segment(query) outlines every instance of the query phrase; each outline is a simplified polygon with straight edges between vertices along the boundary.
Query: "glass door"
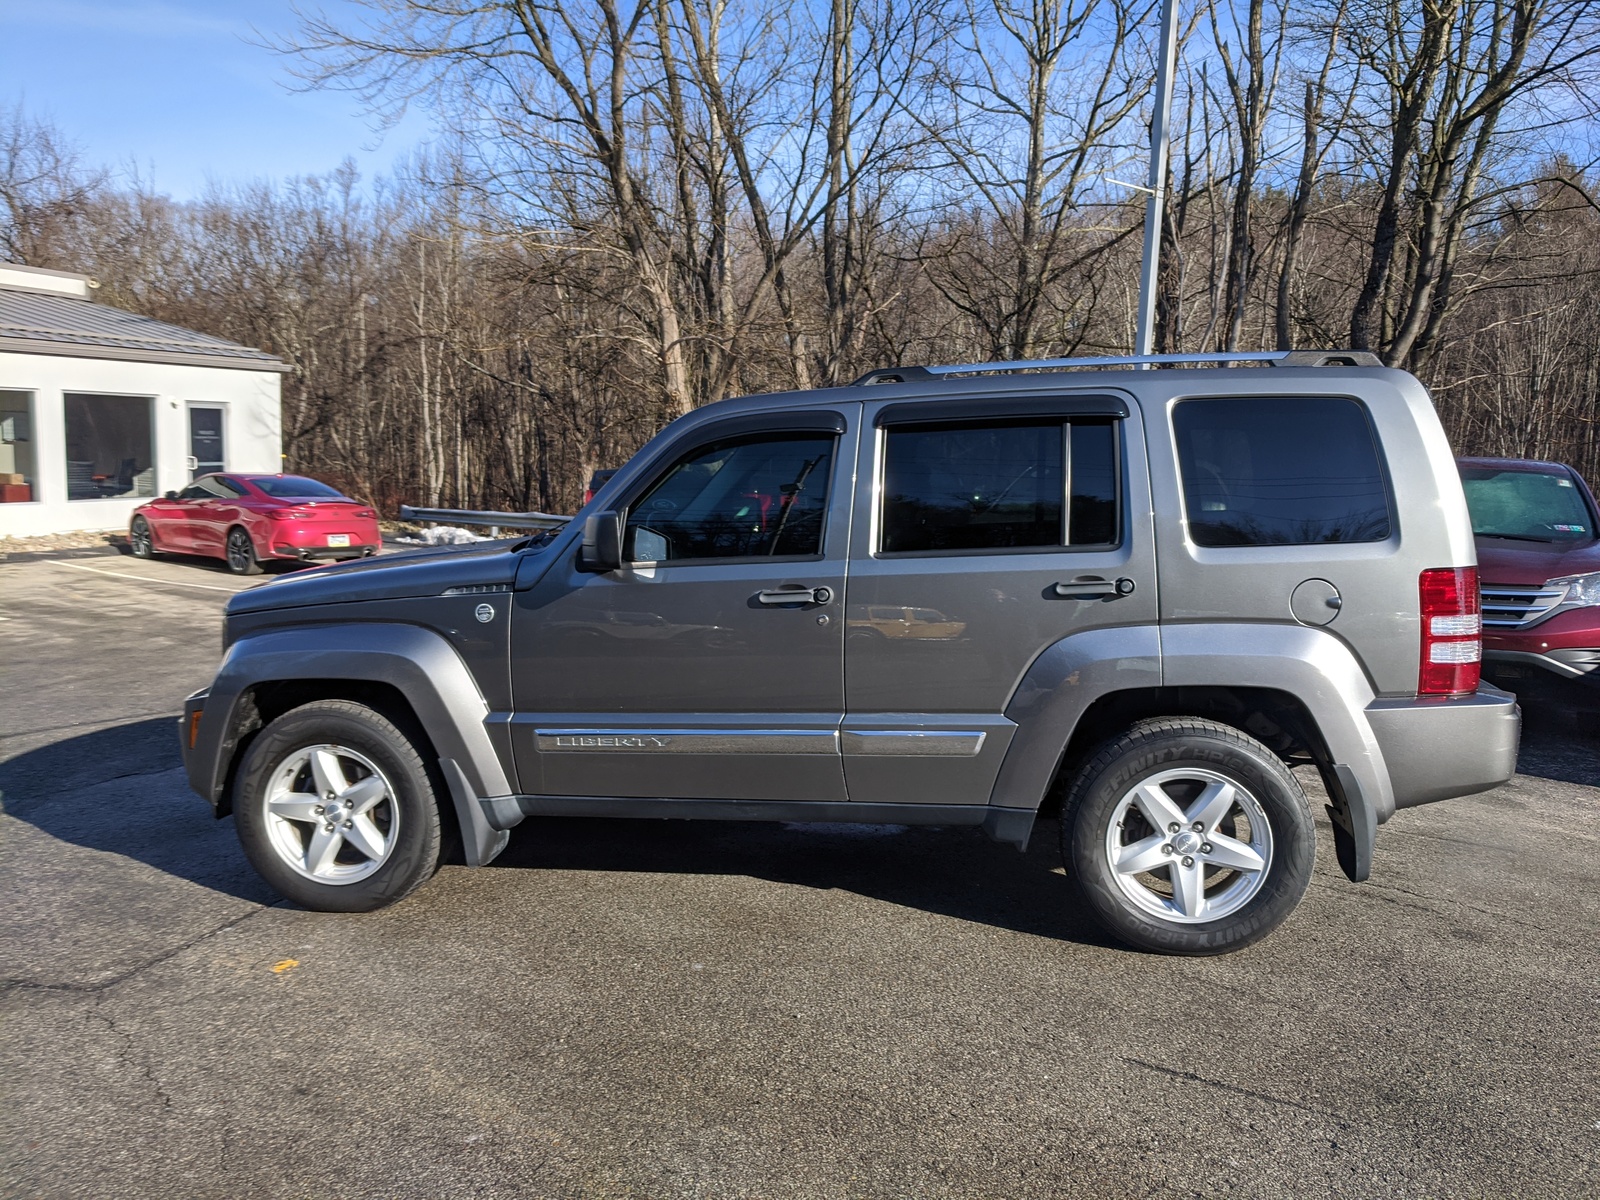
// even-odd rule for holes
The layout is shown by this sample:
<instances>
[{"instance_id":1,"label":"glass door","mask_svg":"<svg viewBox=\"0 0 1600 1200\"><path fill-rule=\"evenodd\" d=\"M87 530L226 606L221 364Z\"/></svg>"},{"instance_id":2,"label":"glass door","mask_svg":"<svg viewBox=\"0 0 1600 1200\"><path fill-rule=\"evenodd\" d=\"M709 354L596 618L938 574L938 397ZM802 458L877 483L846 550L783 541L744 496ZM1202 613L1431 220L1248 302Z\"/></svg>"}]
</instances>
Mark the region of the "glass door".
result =
<instances>
[{"instance_id":1,"label":"glass door","mask_svg":"<svg viewBox=\"0 0 1600 1200\"><path fill-rule=\"evenodd\" d=\"M192 480L204 474L225 470L224 431L223 408L215 406L190 405L188 410L190 448L187 463Z\"/></svg>"}]
</instances>

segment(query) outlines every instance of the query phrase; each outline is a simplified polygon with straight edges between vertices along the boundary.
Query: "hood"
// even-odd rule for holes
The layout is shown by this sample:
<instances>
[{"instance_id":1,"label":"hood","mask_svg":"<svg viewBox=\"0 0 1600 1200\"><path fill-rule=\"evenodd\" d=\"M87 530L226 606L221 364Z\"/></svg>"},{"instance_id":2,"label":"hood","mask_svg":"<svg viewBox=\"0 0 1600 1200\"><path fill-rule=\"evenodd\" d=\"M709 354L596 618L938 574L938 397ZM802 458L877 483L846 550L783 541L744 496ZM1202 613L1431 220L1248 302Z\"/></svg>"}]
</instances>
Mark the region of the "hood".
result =
<instances>
[{"instance_id":1,"label":"hood","mask_svg":"<svg viewBox=\"0 0 1600 1200\"><path fill-rule=\"evenodd\" d=\"M1498 538L1480 535L1475 539L1481 582L1525 586L1541 585L1551 579L1600 571L1600 540L1587 540L1575 543L1538 543Z\"/></svg>"},{"instance_id":2,"label":"hood","mask_svg":"<svg viewBox=\"0 0 1600 1200\"><path fill-rule=\"evenodd\" d=\"M520 564L529 557L542 558L555 550L555 538L542 547L519 551L528 539L517 539L422 548L308 569L279 577L270 583L235 594L226 605L227 615L283 608L440 595L450 588L512 586Z\"/></svg>"}]
</instances>

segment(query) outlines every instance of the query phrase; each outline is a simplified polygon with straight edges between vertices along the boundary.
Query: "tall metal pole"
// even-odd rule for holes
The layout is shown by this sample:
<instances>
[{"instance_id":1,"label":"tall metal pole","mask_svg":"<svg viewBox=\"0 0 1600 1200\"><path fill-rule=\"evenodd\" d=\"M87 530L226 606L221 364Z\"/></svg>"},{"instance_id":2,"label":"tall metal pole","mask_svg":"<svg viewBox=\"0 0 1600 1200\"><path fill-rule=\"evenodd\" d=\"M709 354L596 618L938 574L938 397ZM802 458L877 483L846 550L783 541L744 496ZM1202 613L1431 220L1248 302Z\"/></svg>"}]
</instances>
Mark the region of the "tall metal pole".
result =
<instances>
[{"instance_id":1,"label":"tall metal pole","mask_svg":"<svg viewBox=\"0 0 1600 1200\"><path fill-rule=\"evenodd\" d=\"M1155 324L1156 291L1166 192L1170 136L1170 124L1177 46L1177 0L1163 0L1161 42L1151 127L1151 144L1147 206L1136 333L1135 355L1148 355L1152 353Z\"/></svg>"}]
</instances>

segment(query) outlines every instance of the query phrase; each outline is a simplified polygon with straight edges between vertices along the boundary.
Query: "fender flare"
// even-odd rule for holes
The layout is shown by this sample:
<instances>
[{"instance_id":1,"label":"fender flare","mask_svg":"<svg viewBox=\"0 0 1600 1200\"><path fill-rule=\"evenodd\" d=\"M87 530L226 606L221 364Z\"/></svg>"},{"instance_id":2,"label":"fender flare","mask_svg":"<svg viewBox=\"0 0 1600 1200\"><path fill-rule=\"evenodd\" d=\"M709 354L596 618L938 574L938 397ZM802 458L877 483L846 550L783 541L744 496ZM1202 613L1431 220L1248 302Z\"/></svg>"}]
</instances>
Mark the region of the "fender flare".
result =
<instances>
[{"instance_id":1,"label":"fender flare","mask_svg":"<svg viewBox=\"0 0 1600 1200\"><path fill-rule=\"evenodd\" d=\"M319 624L266 632L242 638L230 647L205 700L193 753L187 756L191 786L215 806L222 800L245 692L259 684L304 679L337 679L393 685L406 697L433 745L459 821L468 865L484 865L503 849L510 835L489 827L480 799L512 795L514 790L484 726L490 710L468 668L454 648L441 635L418 626L396 623L363 622Z\"/></svg>"},{"instance_id":2,"label":"fender flare","mask_svg":"<svg viewBox=\"0 0 1600 1200\"><path fill-rule=\"evenodd\" d=\"M1211 623L1133 626L1090 630L1061 639L1043 652L1027 670L1004 714L1018 726L991 793L991 807L1038 812L1080 719L1094 701L1118 691L1165 686L1245 687L1281 691L1298 699L1309 712L1331 760L1323 775L1331 797L1340 862L1357 882L1369 871L1376 826L1394 814L1395 796L1382 750L1365 712L1377 697L1357 660L1341 640L1326 630L1286 624Z\"/></svg>"}]
</instances>

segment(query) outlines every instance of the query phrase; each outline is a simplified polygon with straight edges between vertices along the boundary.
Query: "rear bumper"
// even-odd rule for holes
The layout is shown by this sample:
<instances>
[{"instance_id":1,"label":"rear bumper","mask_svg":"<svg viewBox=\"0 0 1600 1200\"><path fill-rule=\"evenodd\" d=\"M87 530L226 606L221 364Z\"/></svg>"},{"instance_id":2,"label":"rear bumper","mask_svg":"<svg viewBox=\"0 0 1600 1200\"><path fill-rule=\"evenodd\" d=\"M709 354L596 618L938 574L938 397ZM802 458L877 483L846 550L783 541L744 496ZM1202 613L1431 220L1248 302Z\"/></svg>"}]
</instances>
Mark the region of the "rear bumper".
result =
<instances>
[{"instance_id":1,"label":"rear bumper","mask_svg":"<svg viewBox=\"0 0 1600 1200\"><path fill-rule=\"evenodd\" d=\"M1487 684L1470 696L1374 701L1365 711L1391 780L1397 810L1489 790L1510 779L1515 772L1521 720L1516 697Z\"/></svg>"},{"instance_id":2,"label":"rear bumper","mask_svg":"<svg viewBox=\"0 0 1600 1200\"><path fill-rule=\"evenodd\" d=\"M281 543L276 543L270 546L267 557L286 560L305 561L340 560L370 556L376 554L381 547L375 543L335 547L323 546L297 546Z\"/></svg>"}]
</instances>

